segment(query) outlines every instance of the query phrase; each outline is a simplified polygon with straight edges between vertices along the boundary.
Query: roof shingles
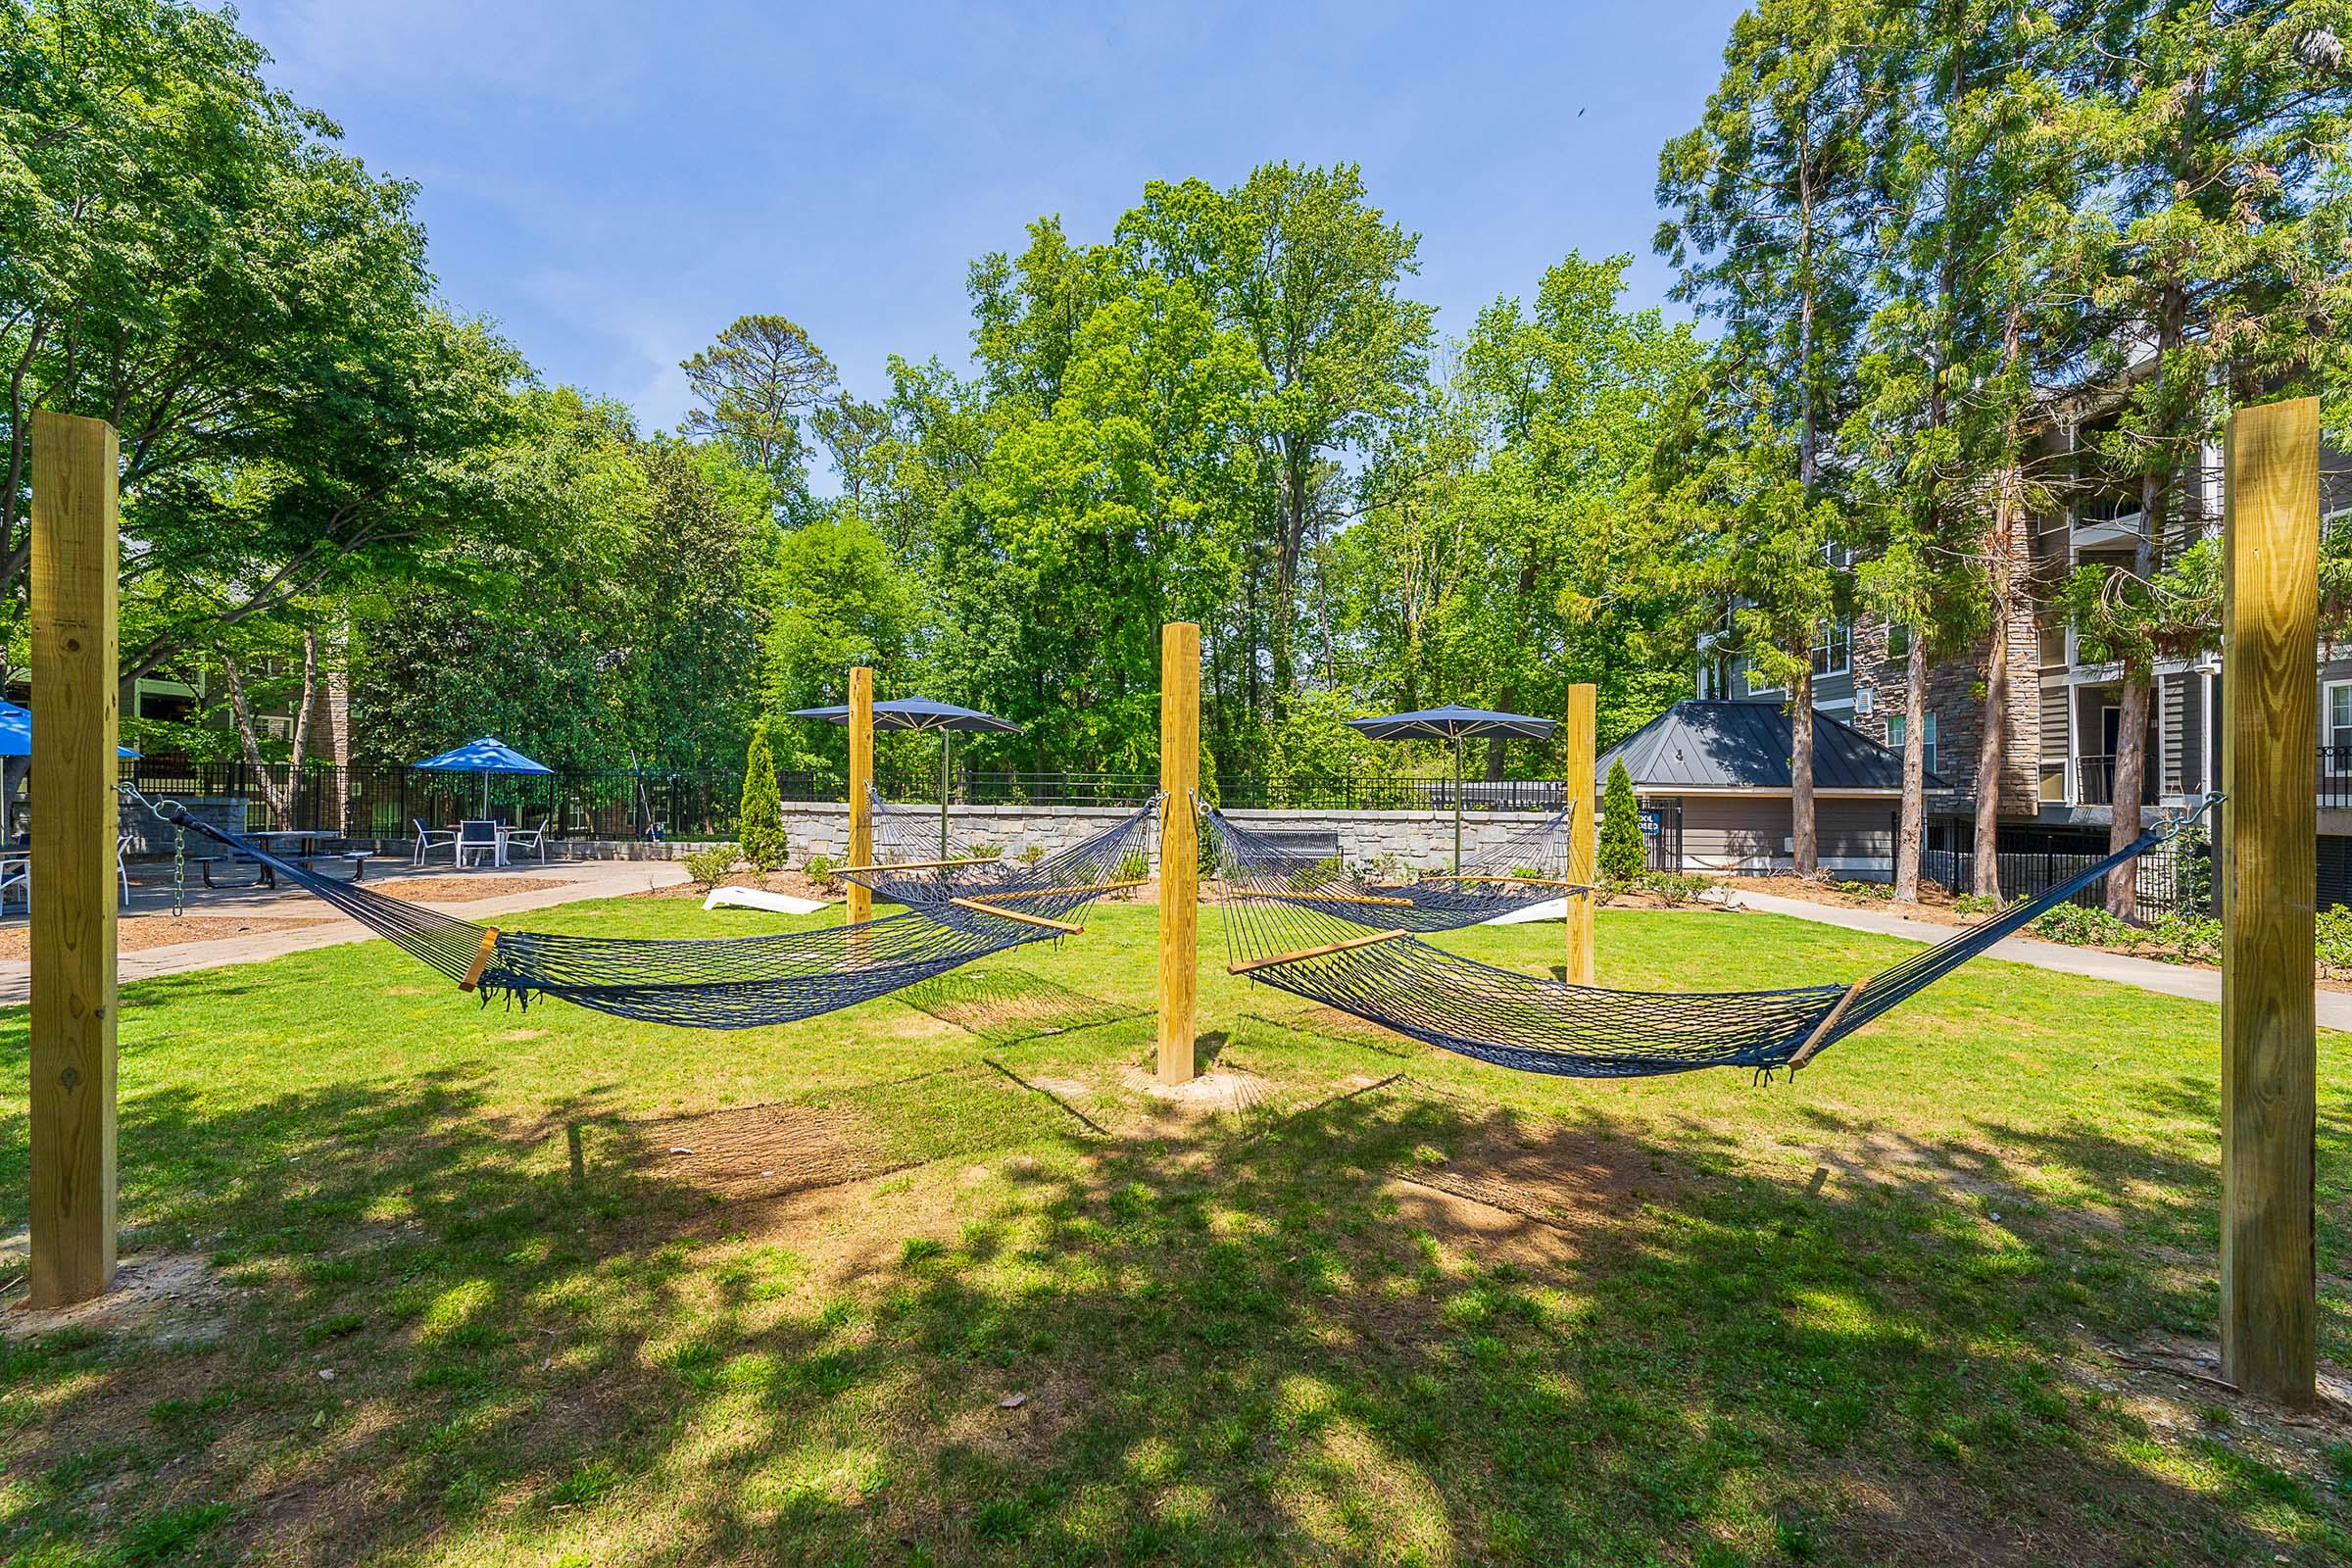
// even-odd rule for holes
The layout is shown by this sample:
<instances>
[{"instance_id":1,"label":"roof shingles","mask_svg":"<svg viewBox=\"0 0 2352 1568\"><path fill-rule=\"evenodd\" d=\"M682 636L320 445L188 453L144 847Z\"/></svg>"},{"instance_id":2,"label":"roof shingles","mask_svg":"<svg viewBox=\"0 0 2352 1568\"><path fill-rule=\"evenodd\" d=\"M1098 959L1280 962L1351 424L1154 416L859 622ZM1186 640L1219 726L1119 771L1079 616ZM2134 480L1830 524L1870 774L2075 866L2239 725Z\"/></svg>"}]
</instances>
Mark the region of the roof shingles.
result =
<instances>
[{"instance_id":1,"label":"roof shingles","mask_svg":"<svg viewBox=\"0 0 2352 1568\"><path fill-rule=\"evenodd\" d=\"M1638 791L1661 794L1688 791L1748 790L1786 792L1791 788L1789 717L1777 701L1682 701L1598 760L1597 770L1604 779L1613 761L1622 760ZM1814 712L1814 784L1818 790L1900 793L1902 756L1818 711ZM1942 780L1930 773L1925 781L1929 790L1942 787Z\"/></svg>"}]
</instances>

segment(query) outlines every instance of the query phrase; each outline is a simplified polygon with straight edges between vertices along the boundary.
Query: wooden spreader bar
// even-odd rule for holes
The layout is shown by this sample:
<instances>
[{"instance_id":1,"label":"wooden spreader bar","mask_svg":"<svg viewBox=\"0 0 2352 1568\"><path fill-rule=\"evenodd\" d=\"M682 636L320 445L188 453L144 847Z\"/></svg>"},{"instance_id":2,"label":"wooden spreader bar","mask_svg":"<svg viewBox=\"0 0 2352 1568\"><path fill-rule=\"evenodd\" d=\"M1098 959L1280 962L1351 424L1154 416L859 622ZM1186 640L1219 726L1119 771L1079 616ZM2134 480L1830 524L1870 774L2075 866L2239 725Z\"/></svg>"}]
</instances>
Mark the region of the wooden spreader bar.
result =
<instances>
[{"instance_id":1,"label":"wooden spreader bar","mask_svg":"<svg viewBox=\"0 0 2352 1568\"><path fill-rule=\"evenodd\" d=\"M1419 878L1425 882L1464 882L1506 883L1533 886L1570 888L1590 892L1589 884L1562 879L1532 878L1501 874L1446 874Z\"/></svg>"},{"instance_id":2,"label":"wooden spreader bar","mask_svg":"<svg viewBox=\"0 0 2352 1568\"><path fill-rule=\"evenodd\" d=\"M964 865L996 863L1002 859L1002 855L993 857L974 857L907 862L879 862L839 867L836 874L851 874L894 870L912 870L953 867Z\"/></svg>"},{"instance_id":3,"label":"wooden spreader bar","mask_svg":"<svg viewBox=\"0 0 2352 1568\"><path fill-rule=\"evenodd\" d=\"M499 934L496 927L485 928L478 951L460 985L461 991L471 992L476 990L494 955Z\"/></svg>"},{"instance_id":4,"label":"wooden spreader bar","mask_svg":"<svg viewBox=\"0 0 2352 1568\"><path fill-rule=\"evenodd\" d=\"M1228 974L1237 975L1362 948L1403 937L1411 933L1399 929L1386 931L1289 953L1228 965Z\"/></svg>"},{"instance_id":5,"label":"wooden spreader bar","mask_svg":"<svg viewBox=\"0 0 2352 1568\"><path fill-rule=\"evenodd\" d=\"M1829 1035L1862 988L1862 981L1848 987L1787 1064L1791 1072L1801 1067L1826 1045Z\"/></svg>"},{"instance_id":6,"label":"wooden spreader bar","mask_svg":"<svg viewBox=\"0 0 2352 1568\"><path fill-rule=\"evenodd\" d=\"M1078 924L1008 909L1000 908L974 899L952 898L947 901L950 905L988 914L994 917L1055 930L1069 935L1082 934L1084 927Z\"/></svg>"}]
</instances>

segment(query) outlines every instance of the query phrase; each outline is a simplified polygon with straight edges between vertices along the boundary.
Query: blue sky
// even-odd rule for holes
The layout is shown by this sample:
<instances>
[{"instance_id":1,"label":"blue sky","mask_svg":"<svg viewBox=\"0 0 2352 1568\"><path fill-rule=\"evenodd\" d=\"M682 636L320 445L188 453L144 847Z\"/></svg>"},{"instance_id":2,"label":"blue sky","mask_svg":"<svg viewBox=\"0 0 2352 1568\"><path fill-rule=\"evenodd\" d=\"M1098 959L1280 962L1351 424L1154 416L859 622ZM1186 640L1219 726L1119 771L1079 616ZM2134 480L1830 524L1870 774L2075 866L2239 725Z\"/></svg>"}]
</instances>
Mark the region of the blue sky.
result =
<instances>
[{"instance_id":1,"label":"blue sky","mask_svg":"<svg viewBox=\"0 0 2352 1568\"><path fill-rule=\"evenodd\" d=\"M965 363L970 344L964 270L975 255L1018 246L1035 216L1059 213L1075 238L1101 239L1150 179L1200 176L1226 185L1262 161L1360 162L1375 202L1423 240L1416 296L1438 305L1440 331L1457 334L1497 294L1530 294L1543 269L1570 250L1636 253L1635 298L1660 302L1668 275L1650 254L1656 152L1696 121L1739 4L1697 0L1648 7L1350 4L1271 6L620 5L602 0L248 0L241 24L273 54L272 81L343 123L349 147L379 171L416 180L442 289L457 306L494 318L547 376L629 401L651 426L673 425L687 405L678 363L742 313L780 312L805 325L858 394L880 395L889 352Z\"/></svg>"}]
</instances>

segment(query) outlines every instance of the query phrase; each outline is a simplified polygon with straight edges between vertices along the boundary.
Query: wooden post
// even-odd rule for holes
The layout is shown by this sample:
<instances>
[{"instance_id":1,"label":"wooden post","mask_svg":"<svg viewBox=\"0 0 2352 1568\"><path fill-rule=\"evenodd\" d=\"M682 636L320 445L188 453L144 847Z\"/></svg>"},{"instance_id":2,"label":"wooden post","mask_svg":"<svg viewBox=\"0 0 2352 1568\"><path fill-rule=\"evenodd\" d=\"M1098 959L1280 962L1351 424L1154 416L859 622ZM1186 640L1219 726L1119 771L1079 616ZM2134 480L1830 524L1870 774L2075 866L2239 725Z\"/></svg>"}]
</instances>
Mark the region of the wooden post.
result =
<instances>
[{"instance_id":1,"label":"wooden post","mask_svg":"<svg viewBox=\"0 0 2352 1568\"><path fill-rule=\"evenodd\" d=\"M1596 687L1590 683L1575 683L1569 687L1565 728L1565 800L1570 810L1565 877L1571 884L1592 885L1596 879L1595 767ZM1594 975L1594 896L1570 892L1565 901L1566 953L1563 978L1572 985L1592 985Z\"/></svg>"},{"instance_id":2,"label":"wooden post","mask_svg":"<svg viewBox=\"0 0 2352 1568\"><path fill-rule=\"evenodd\" d=\"M1157 1082L1167 1085L1185 1084L1196 1076L1197 906L1199 843L1193 797L1199 785L1200 632L1196 623L1163 624L1162 651L1160 785L1164 795L1159 865Z\"/></svg>"},{"instance_id":3,"label":"wooden post","mask_svg":"<svg viewBox=\"0 0 2352 1568\"><path fill-rule=\"evenodd\" d=\"M34 1308L62 1306L97 1297L112 1283L116 1265L117 1174L116 840L118 829L118 436L106 421L35 413L32 425L31 598L32 721L29 1298Z\"/></svg>"},{"instance_id":4,"label":"wooden post","mask_svg":"<svg viewBox=\"0 0 2352 1568\"><path fill-rule=\"evenodd\" d=\"M2315 1173L2316 1028L2313 960L2316 889L2317 620L2319 405L2315 398L2237 410L2229 422L2226 463L2223 807L2219 883L2223 923L2221 1338L2224 1376L2248 1395L2301 1408L2316 1402Z\"/></svg>"},{"instance_id":5,"label":"wooden post","mask_svg":"<svg viewBox=\"0 0 2352 1568\"><path fill-rule=\"evenodd\" d=\"M857 665L850 670L849 780L849 861L854 865L866 865L874 861L871 797L873 733L872 668ZM871 890L854 881L847 889L847 920L854 925L871 920Z\"/></svg>"}]
</instances>

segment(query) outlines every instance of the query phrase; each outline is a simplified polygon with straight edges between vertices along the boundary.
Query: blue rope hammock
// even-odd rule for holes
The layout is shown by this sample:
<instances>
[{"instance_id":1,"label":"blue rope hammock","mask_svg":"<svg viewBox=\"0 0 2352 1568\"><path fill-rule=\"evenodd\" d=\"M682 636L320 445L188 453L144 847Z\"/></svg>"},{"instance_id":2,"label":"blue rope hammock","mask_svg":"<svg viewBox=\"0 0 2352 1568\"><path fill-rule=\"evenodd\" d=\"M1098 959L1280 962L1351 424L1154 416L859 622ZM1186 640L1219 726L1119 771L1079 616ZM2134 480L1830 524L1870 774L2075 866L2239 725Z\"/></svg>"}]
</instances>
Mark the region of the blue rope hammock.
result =
<instances>
[{"instance_id":1,"label":"blue rope hammock","mask_svg":"<svg viewBox=\"0 0 2352 1568\"><path fill-rule=\"evenodd\" d=\"M1212 808L1200 810L1224 889L1229 971L1463 1055L1518 1070L1578 1077L1646 1076L1716 1065L1768 1070L1799 1067L1826 1049L2202 817L2213 796L2192 815L2152 831L2060 884L1856 984L1708 993L1628 993L1530 976L1449 954L1417 939L1413 912L1379 904L1301 900L1293 884L1294 869L1265 839L1237 827Z\"/></svg>"},{"instance_id":2,"label":"blue rope hammock","mask_svg":"<svg viewBox=\"0 0 2352 1568\"><path fill-rule=\"evenodd\" d=\"M690 940L618 939L506 930L447 915L353 881L325 876L190 815L177 802L153 806L159 817L270 866L278 876L331 905L466 989L519 1001L551 996L614 1015L696 1028L736 1029L795 1021L889 994L977 958L1082 931L1075 918L1101 897L1116 869L1149 858L1157 801L1070 849L1006 870L988 886L928 901L906 912L859 924L740 938ZM874 867L872 886L896 886L889 868Z\"/></svg>"}]
</instances>

